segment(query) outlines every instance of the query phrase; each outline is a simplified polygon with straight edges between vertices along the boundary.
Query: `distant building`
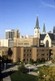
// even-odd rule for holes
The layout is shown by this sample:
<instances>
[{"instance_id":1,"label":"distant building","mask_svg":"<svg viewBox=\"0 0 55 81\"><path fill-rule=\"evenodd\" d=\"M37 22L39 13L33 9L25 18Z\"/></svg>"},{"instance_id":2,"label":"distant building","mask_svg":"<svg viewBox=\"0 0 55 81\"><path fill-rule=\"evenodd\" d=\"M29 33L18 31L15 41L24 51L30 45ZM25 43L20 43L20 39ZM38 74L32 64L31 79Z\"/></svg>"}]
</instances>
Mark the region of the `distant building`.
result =
<instances>
[{"instance_id":1,"label":"distant building","mask_svg":"<svg viewBox=\"0 0 55 81\"><path fill-rule=\"evenodd\" d=\"M53 32L55 35L55 25L53 28Z\"/></svg>"},{"instance_id":2,"label":"distant building","mask_svg":"<svg viewBox=\"0 0 55 81\"><path fill-rule=\"evenodd\" d=\"M19 38L20 36L19 30L16 30L12 29L10 30L6 30L5 33L5 37L8 41L8 47L13 47L14 45L14 38Z\"/></svg>"},{"instance_id":3,"label":"distant building","mask_svg":"<svg viewBox=\"0 0 55 81\"><path fill-rule=\"evenodd\" d=\"M6 30L5 33L5 38L11 40L13 40L14 36L14 30L13 29L11 30Z\"/></svg>"},{"instance_id":4,"label":"distant building","mask_svg":"<svg viewBox=\"0 0 55 81\"><path fill-rule=\"evenodd\" d=\"M16 30L12 29L10 30L6 30L5 33L5 38L11 40L15 39L13 38L16 37L16 38L20 37L20 35L19 30Z\"/></svg>"},{"instance_id":5,"label":"distant building","mask_svg":"<svg viewBox=\"0 0 55 81\"><path fill-rule=\"evenodd\" d=\"M13 47L14 45L14 44L13 40L5 39L0 39L0 47Z\"/></svg>"},{"instance_id":6,"label":"distant building","mask_svg":"<svg viewBox=\"0 0 55 81\"><path fill-rule=\"evenodd\" d=\"M0 47L8 47L9 46L8 39L0 39Z\"/></svg>"}]
</instances>

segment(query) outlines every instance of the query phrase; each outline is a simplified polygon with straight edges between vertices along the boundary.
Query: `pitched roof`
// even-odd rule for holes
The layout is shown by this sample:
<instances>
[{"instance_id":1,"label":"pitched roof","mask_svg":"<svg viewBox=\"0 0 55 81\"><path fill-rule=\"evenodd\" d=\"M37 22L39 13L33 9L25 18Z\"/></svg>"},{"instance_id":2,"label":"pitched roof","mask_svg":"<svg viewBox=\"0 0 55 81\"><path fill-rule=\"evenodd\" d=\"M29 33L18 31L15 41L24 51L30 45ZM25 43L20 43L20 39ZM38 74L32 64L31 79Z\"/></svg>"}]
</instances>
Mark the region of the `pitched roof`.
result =
<instances>
[{"instance_id":1,"label":"pitched roof","mask_svg":"<svg viewBox=\"0 0 55 81\"><path fill-rule=\"evenodd\" d=\"M44 39L46 35L47 34L40 34L40 40L44 40Z\"/></svg>"},{"instance_id":2,"label":"pitched roof","mask_svg":"<svg viewBox=\"0 0 55 81\"><path fill-rule=\"evenodd\" d=\"M53 33L48 33L48 34L52 41L54 41L55 39L55 34ZM45 34L40 34L40 40L44 40L45 36L47 35Z\"/></svg>"},{"instance_id":3,"label":"pitched roof","mask_svg":"<svg viewBox=\"0 0 55 81\"><path fill-rule=\"evenodd\" d=\"M49 37L50 35L51 40L55 40L55 34L51 33L48 33Z\"/></svg>"}]
</instances>

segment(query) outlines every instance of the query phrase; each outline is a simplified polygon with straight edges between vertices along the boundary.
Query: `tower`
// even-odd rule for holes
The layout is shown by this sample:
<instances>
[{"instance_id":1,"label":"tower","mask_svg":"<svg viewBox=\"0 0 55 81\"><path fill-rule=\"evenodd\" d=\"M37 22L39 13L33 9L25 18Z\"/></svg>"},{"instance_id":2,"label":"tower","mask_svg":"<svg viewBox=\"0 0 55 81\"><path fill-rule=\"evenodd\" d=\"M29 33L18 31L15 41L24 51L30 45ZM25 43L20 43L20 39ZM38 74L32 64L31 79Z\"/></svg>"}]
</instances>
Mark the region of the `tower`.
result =
<instances>
[{"instance_id":1,"label":"tower","mask_svg":"<svg viewBox=\"0 0 55 81\"><path fill-rule=\"evenodd\" d=\"M55 33L55 25L53 28L53 33Z\"/></svg>"},{"instance_id":2,"label":"tower","mask_svg":"<svg viewBox=\"0 0 55 81\"><path fill-rule=\"evenodd\" d=\"M45 26L45 22L43 25L43 29L42 33L45 34L46 34Z\"/></svg>"},{"instance_id":3,"label":"tower","mask_svg":"<svg viewBox=\"0 0 55 81\"><path fill-rule=\"evenodd\" d=\"M40 30L39 25L39 21L37 16L36 24L34 28L34 38L40 38L40 33L39 28Z\"/></svg>"}]
</instances>

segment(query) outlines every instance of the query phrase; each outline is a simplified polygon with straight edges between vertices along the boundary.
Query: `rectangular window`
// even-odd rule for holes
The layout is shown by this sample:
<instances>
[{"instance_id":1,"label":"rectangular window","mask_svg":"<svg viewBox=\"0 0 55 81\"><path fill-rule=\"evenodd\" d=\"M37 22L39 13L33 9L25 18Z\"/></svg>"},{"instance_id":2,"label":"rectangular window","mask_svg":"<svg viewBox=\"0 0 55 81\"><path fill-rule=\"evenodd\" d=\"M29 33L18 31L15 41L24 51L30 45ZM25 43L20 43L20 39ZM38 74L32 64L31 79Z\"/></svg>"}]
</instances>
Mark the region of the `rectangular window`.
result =
<instances>
[{"instance_id":1,"label":"rectangular window","mask_svg":"<svg viewBox=\"0 0 55 81\"><path fill-rule=\"evenodd\" d=\"M31 53L31 48L30 51Z\"/></svg>"},{"instance_id":2,"label":"rectangular window","mask_svg":"<svg viewBox=\"0 0 55 81\"><path fill-rule=\"evenodd\" d=\"M28 54L27 55L28 57Z\"/></svg>"},{"instance_id":3,"label":"rectangular window","mask_svg":"<svg viewBox=\"0 0 55 81\"><path fill-rule=\"evenodd\" d=\"M22 60L25 61L25 59Z\"/></svg>"},{"instance_id":4,"label":"rectangular window","mask_svg":"<svg viewBox=\"0 0 55 81\"><path fill-rule=\"evenodd\" d=\"M28 62L28 59L27 60Z\"/></svg>"},{"instance_id":5,"label":"rectangular window","mask_svg":"<svg viewBox=\"0 0 55 81\"><path fill-rule=\"evenodd\" d=\"M25 53L24 56L25 58Z\"/></svg>"},{"instance_id":6,"label":"rectangular window","mask_svg":"<svg viewBox=\"0 0 55 81\"><path fill-rule=\"evenodd\" d=\"M24 53L26 51L24 48Z\"/></svg>"},{"instance_id":7,"label":"rectangular window","mask_svg":"<svg viewBox=\"0 0 55 81\"><path fill-rule=\"evenodd\" d=\"M44 56L44 54L41 55Z\"/></svg>"}]
</instances>

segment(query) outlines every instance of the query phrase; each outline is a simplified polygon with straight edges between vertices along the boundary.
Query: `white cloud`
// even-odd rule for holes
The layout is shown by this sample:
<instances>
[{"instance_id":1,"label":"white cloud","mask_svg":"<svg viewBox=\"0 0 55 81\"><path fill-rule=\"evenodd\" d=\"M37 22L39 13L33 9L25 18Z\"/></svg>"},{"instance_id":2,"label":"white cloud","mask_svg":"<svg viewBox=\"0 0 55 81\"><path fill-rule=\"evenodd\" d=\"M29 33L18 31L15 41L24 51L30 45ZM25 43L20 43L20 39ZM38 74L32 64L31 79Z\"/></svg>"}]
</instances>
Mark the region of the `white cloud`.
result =
<instances>
[{"instance_id":1,"label":"white cloud","mask_svg":"<svg viewBox=\"0 0 55 81\"><path fill-rule=\"evenodd\" d=\"M50 8L55 8L55 5L45 2L42 0L41 4L42 2L42 6L43 5Z\"/></svg>"}]
</instances>

